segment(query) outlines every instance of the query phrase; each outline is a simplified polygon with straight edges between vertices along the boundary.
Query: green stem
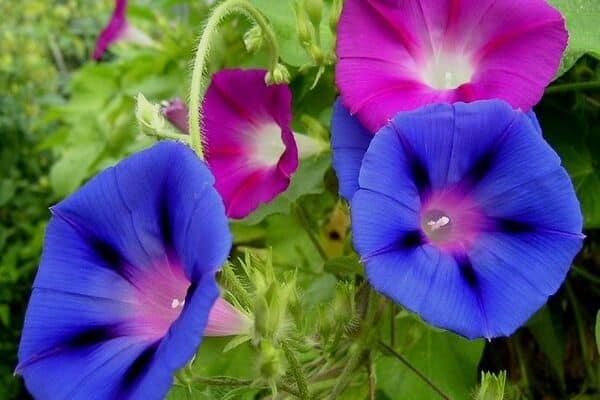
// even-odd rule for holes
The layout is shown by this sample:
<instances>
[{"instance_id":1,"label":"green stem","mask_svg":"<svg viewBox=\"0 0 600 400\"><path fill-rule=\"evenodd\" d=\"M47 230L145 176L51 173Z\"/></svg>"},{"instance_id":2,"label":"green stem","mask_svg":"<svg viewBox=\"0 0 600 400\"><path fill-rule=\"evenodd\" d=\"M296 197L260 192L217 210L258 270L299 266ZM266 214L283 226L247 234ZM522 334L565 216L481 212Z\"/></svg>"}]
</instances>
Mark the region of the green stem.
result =
<instances>
[{"instance_id":1,"label":"green stem","mask_svg":"<svg viewBox=\"0 0 600 400\"><path fill-rule=\"evenodd\" d=\"M316 249L323 261L327 261L328 257L319 240L314 233L311 228L309 222L306 211L304 209L301 205L296 203L293 206L294 211L298 221L302 227L306 232L310 240Z\"/></svg>"},{"instance_id":2,"label":"green stem","mask_svg":"<svg viewBox=\"0 0 600 400\"><path fill-rule=\"evenodd\" d=\"M591 357L586 346L587 340L585 333L586 329L576 297L572 289L570 284L568 282L565 284L566 292L567 296L572 306L574 316L578 335L581 348L581 354L587 377L591 381L593 381L595 375L592 367L590 364Z\"/></svg>"},{"instance_id":3,"label":"green stem","mask_svg":"<svg viewBox=\"0 0 600 400\"><path fill-rule=\"evenodd\" d=\"M161 133L148 129L142 132L147 136L154 137L160 139L167 139L179 141L185 144L190 144L190 139L189 135L167 132L159 132Z\"/></svg>"},{"instance_id":4,"label":"green stem","mask_svg":"<svg viewBox=\"0 0 600 400\"><path fill-rule=\"evenodd\" d=\"M305 400L309 400L310 397L307 380L303 372L300 364L292 351L285 342L282 342L281 345L287 359L290 365L292 374L294 377L299 394L300 394L299 398Z\"/></svg>"},{"instance_id":5,"label":"green stem","mask_svg":"<svg viewBox=\"0 0 600 400\"><path fill-rule=\"evenodd\" d=\"M523 386L525 386L527 393L530 393L530 385L529 372L527 367L526 358L519 340L519 336L515 336L513 341L515 350L517 357L517 359L521 373L521 378Z\"/></svg>"},{"instance_id":6,"label":"green stem","mask_svg":"<svg viewBox=\"0 0 600 400\"><path fill-rule=\"evenodd\" d=\"M595 284L600 284L600 277L598 277L590 273L584 269L574 265L572 267L573 272L587 279L592 282L597 283Z\"/></svg>"},{"instance_id":7,"label":"green stem","mask_svg":"<svg viewBox=\"0 0 600 400\"><path fill-rule=\"evenodd\" d=\"M589 90L600 89L600 80L598 81L579 82L560 84L551 86L546 89L545 93L549 94L554 93L561 93L578 90Z\"/></svg>"},{"instance_id":8,"label":"green stem","mask_svg":"<svg viewBox=\"0 0 600 400\"><path fill-rule=\"evenodd\" d=\"M386 344L380 341L378 343L381 348L395 357L414 373L425 383L433 390L442 398L446 400L450 400L450 397L446 394L435 384L426 376L415 367L411 363L407 358L397 352Z\"/></svg>"},{"instance_id":9,"label":"green stem","mask_svg":"<svg viewBox=\"0 0 600 400\"><path fill-rule=\"evenodd\" d=\"M278 63L279 57L279 49L274 32L269 26L267 21L259 11L250 3L246 0L226 0L215 8L208 19L207 23L199 42L193 66L190 91L189 108L189 130L191 141L191 146L200 159L204 159L204 154L202 146L202 137L200 123L202 119L202 111L200 107L208 84L207 80L204 76L206 70L208 57L213 37L217 31L219 25L223 19L231 13L238 12L252 20L260 27L265 37L271 53L270 71L274 70Z\"/></svg>"},{"instance_id":10,"label":"green stem","mask_svg":"<svg viewBox=\"0 0 600 400\"><path fill-rule=\"evenodd\" d=\"M331 392L329 399L334 400L338 399L342 393L350 383L351 380L355 371L360 365L366 354L364 350L360 348L357 348L350 357L347 362L344 368Z\"/></svg>"}]
</instances>

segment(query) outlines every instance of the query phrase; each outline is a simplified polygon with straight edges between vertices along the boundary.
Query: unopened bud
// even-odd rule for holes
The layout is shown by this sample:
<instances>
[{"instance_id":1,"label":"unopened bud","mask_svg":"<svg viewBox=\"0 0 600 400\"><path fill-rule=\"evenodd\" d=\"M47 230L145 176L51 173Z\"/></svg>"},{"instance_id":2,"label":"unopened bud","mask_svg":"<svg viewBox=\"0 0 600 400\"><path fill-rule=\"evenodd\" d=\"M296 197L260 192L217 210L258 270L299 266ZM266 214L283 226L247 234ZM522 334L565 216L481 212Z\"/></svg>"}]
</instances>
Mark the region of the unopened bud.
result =
<instances>
[{"instance_id":1,"label":"unopened bud","mask_svg":"<svg viewBox=\"0 0 600 400\"><path fill-rule=\"evenodd\" d=\"M298 37L300 43L304 48L308 48L313 41L314 33L314 27L307 17L303 4L300 0L296 0L293 4L295 12L296 18L296 25Z\"/></svg>"},{"instance_id":2,"label":"unopened bud","mask_svg":"<svg viewBox=\"0 0 600 400\"><path fill-rule=\"evenodd\" d=\"M255 299L254 310L255 319L254 324L254 338L255 342L257 342L264 338L269 336L269 324L270 316L269 307L265 298L259 295L260 296Z\"/></svg>"},{"instance_id":3,"label":"unopened bud","mask_svg":"<svg viewBox=\"0 0 600 400\"><path fill-rule=\"evenodd\" d=\"M263 45L264 41L264 37L261 29L259 26L255 25L244 34L243 40L246 48L248 52L253 53L259 50Z\"/></svg>"},{"instance_id":4,"label":"unopened bud","mask_svg":"<svg viewBox=\"0 0 600 400\"><path fill-rule=\"evenodd\" d=\"M265 81L267 85L276 84L285 84L289 83L290 79L290 74L286 67L278 62L273 71L269 71L265 77Z\"/></svg>"},{"instance_id":5,"label":"unopened bud","mask_svg":"<svg viewBox=\"0 0 600 400\"><path fill-rule=\"evenodd\" d=\"M267 380L275 380L282 376L284 372L284 354L282 354L282 350L275 348L269 341L263 341L260 346L259 361L259 372L262 377Z\"/></svg>"},{"instance_id":6,"label":"unopened bud","mask_svg":"<svg viewBox=\"0 0 600 400\"><path fill-rule=\"evenodd\" d=\"M323 4L323 0L305 0L305 9L308 16L315 29L320 29L320 25L322 17Z\"/></svg>"},{"instance_id":7,"label":"unopened bud","mask_svg":"<svg viewBox=\"0 0 600 400\"><path fill-rule=\"evenodd\" d=\"M164 125L164 120L161 115L159 106L149 102L143 94L139 93L137 97L137 102L135 114L137 119L140 124L146 127L153 129L160 128L163 123Z\"/></svg>"},{"instance_id":8,"label":"unopened bud","mask_svg":"<svg viewBox=\"0 0 600 400\"><path fill-rule=\"evenodd\" d=\"M482 372L482 375L480 388L475 398L477 400L504 400L504 395L506 379L506 371L501 371L498 375L488 372Z\"/></svg>"},{"instance_id":9,"label":"unopened bud","mask_svg":"<svg viewBox=\"0 0 600 400\"><path fill-rule=\"evenodd\" d=\"M342 11L343 1L344 0L333 0L332 3L330 10L329 20L329 24L330 30L334 33L336 33L339 20Z\"/></svg>"}]
</instances>

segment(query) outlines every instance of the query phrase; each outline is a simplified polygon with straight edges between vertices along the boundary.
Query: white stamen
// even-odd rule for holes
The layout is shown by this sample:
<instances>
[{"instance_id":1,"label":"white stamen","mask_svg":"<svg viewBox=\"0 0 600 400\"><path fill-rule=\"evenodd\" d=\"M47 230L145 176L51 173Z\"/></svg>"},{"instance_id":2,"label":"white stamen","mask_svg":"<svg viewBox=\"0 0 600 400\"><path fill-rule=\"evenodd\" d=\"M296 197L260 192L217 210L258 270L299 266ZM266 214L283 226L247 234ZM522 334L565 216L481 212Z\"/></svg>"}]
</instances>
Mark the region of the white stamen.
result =
<instances>
[{"instance_id":1,"label":"white stamen","mask_svg":"<svg viewBox=\"0 0 600 400\"><path fill-rule=\"evenodd\" d=\"M178 307L183 307L185 303L185 300L180 300L176 298L174 298L171 303L171 308L174 309Z\"/></svg>"},{"instance_id":2,"label":"white stamen","mask_svg":"<svg viewBox=\"0 0 600 400\"><path fill-rule=\"evenodd\" d=\"M446 216L442 216L437 220L436 221L432 220L428 221L427 224L431 231L435 231L446 226L449 222L450 224L450 218Z\"/></svg>"}]
</instances>

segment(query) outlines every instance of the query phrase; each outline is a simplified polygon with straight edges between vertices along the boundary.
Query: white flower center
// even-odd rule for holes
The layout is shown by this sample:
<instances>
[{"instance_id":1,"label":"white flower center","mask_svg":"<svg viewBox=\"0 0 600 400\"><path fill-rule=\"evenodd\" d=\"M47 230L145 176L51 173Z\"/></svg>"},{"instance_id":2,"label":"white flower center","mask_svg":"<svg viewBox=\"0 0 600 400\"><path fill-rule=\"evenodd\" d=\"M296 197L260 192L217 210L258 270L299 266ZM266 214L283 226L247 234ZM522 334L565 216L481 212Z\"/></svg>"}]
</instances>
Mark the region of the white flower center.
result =
<instances>
[{"instance_id":1,"label":"white flower center","mask_svg":"<svg viewBox=\"0 0 600 400\"><path fill-rule=\"evenodd\" d=\"M444 90L455 89L461 85L469 82L474 72L474 69L468 60L467 55L457 56L441 53L434 56L424 70L422 76L423 81L432 88L440 90Z\"/></svg>"},{"instance_id":2,"label":"white flower center","mask_svg":"<svg viewBox=\"0 0 600 400\"><path fill-rule=\"evenodd\" d=\"M444 215L445 216L443 216L436 220L432 220L428 221L426 225L427 225L431 232L436 231L441 228L442 228L450 223L450 218Z\"/></svg>"},{"instance_id":3,"label":"white flower center","mask_svg":"<svg viewBox=\"0 0 600 400\"><path fill-rule=\"evenodd\" d=\"M269 166L276 165L286 148L281 137L281 128L276 122L270 122L261 126L255 138L254 149L254 160L261 165Z\"/></svg>"}]
</instances>

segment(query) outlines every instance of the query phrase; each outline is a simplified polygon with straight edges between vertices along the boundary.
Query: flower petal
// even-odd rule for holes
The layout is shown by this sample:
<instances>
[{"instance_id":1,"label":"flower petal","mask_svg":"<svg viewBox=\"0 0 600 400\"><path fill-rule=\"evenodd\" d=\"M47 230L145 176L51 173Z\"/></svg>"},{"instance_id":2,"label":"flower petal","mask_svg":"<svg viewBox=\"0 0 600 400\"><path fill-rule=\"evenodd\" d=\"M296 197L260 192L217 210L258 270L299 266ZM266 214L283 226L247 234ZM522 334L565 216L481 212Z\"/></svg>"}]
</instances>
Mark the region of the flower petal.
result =
<instances>
[{"instance_id":1,"label":"flower petal","mask_svg":"<svg viewBox=\"0 0 600 400\"><path fill-rule=\"evenodd\" d=\"M135 393L144 393L143 398L162 398L171 386L173 373L192 357L201 340L211 307L219 294L214 274L227 257L232 242L222 202L212 185L213 179L205 164L186 146L172 142L162 142L127 159L99 174L75 193L53 208L53 217L48 226L43 255L26 316L19 352L19 366L16 371L23 375L28 388L38 398L66 398L70 399L136 397Z\"/></svg>"},{"instance_id":2,"label":"flower petal","mask_svg":"<svg viewBox=\"0 0 600 400\"><path fill-rule=\"evenodd\" d=\"M291 93L287 85L278 85L266 86L264 79L266 70L224 70L215 74L207 92L204 104L204 128L207 153L206 158L216 179L216 187L225 202L227 215L233 218L243 218L260 205L271 200L288 186L290 177L298 166L298 151L291 131L289 127L291 120Z\"/></svg>"},{"instance_id":3,"label":"flower petal","mask_svg":"<svg viewBox=\"0 0 600 400\"><path fill-rule=\"evenodd\" d=\"M338 27L336 79L344 105L373 133L400 111L412 110L429 103L465 101L498 98L507 101L514 107L528 111L540 98L545 87L554 76L567 42L567 35L562 16L543 0L531 0L517 4L509 0L466 0L462 1L442 0L346 0Z\"/></svg>"},{"instance_id":4,"label":"flower petal","mask_svg":"<svg viewBox=\"0 0 600 400\"><path fill-rule=\"evenodd\" d=\"M100 60L109 46L123 37L128 27L128 24L126 18L127 0L115 0L115 7L109 22L102 31L99 36L92 56L96 61Z\"/></svg>"},{"instance_id":5,"label":"flower petal","mask_svg":"<svg viewBox=\"0 0 600 400\"><path fill-rule=\"evenodd\" d=\"M333 107L333 112L331 124L331 144L332 150L333 166L338 178L340 195L349 202L358 188L358 177L363 157L371 141L372 136L344 107L338 98Z\"/></svg>"}]
</instances>

